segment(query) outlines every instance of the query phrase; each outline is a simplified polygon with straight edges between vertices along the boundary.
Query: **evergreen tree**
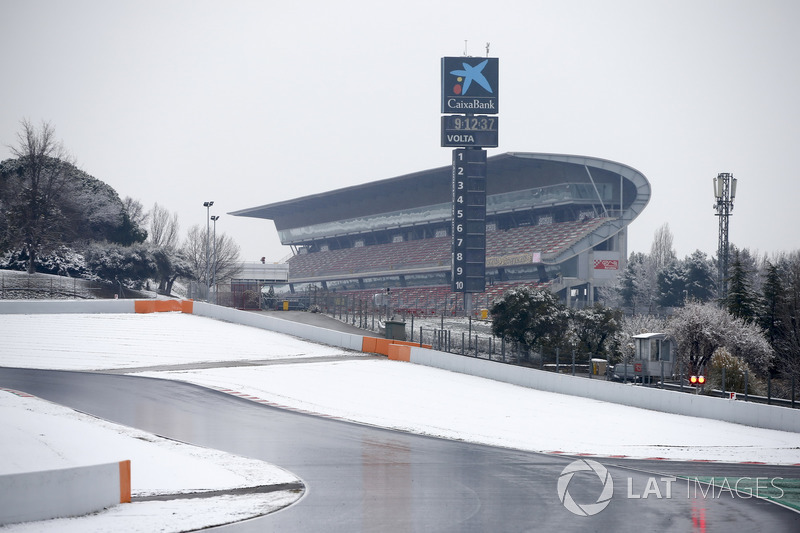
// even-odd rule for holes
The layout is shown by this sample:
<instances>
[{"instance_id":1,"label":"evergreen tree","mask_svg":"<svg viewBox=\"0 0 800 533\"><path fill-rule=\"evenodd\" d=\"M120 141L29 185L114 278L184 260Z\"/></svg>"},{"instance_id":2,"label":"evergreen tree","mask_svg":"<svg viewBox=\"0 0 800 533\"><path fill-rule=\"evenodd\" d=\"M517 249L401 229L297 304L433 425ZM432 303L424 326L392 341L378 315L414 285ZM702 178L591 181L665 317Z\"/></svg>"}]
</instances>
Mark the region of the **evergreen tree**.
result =
<instances>
[{"instance_id":1,"label":"evergreen tree","mask_svg":"<svg viewBox=\"0 0 800 533\"><path fill-rule=\"evenodd\" d=\"M639 260L639 255L632 253L624 270L620 275L619 287L620 295L623 307L631 308L635 314L635 306L636 284L635 280L636 274L636 266Z\"/></svg>"},{"instance_id":2,"label":"evergreen tree","mask_svg":"<svg viewBox=\"0 0 800 533\"><path fill-rule=\"evenodd\" d=\"M594 357L606 357L610 356L616 336L621 331L622 313L618 310L613 310L597 303L594 306L576 310L572 314L572 324L574 335L577 341L576 347L579 354Z\"/></svg>"},{"instance_id":3,"label":"evergreen tree","mask_svg":"<svg viewBox=\"0 0 800 533\"><path fill-rule=\"evenodd\" d=\"M710 301L713 297L714 293L715 277L713 265L704 252L697 250L685 260L686 268L686 294L688 298L702 302Z\"/></svg>"},{"instance_id":4,"label":"evergreen tree","mask_svg":"<svg viewBox=\"0 0 800 533\"><path fill-rule=\"evenodd\" d=\"M757 299L751 288L752 286L748 273L742 263L738 250L734 255L734 260L731 267L731 275L729 279L729 287L728 294L725 305L731 315L746 321L751 321L756 318L757 310Z\"/></svg>"},{"instance_id":5,"label":"evergreen tree","mask_svg":"<svg viewBox=\"0 0 800 533\"><path fill-rule=\"evenodd\" d=\"M685 300L687 283L687 275L685 262L679 261L673 261L658 272L657 282L658 288L658 304L664 307L678 307L683 305Z\"/></svg>"},{"instance_id":6,"label":"evergreen tree","mask_svg":"<svg viewBox=\"0 0 800 533\"><path fill-rule=\"evenodd\" d=\"M783 303L783 292L781 286L782 284L778 266L766 260L766 273L761 300L760 312L758 318L759 325L764 329L767 339L773 347L776 345L776 341L780 333L780 313Z\"/></svg>"},{"instance_id":7,"label":"evergreen tree","mask_svg":"<svg viewBox=\"0 0 800 533\"><path fill-rule=\"evenodd\" d=\"M672 262L658 272L658 304L665 307L679 307L684 305L687 299L698 301L708 301L712 298L714 286L712 265L703 252L697 250L691 255L682 260Z\"/></svg>"},{"instance_id":8,"label":"evergreen tree","mask_svg":"<svg viewBox=\"0 0 800 533\"><path fill-rule=\"evenodd\" d=\"M620 285L620 294L624 306L630 309L635 313L640 312L652 312L657 304L658 289L657 284L657 277L653 261L650 256L640 253L632 253L626 267L621 276Z\"/></svg>"},{"instance_id":9,"label":"evergreen tree","mask_svg":"<svg viewBox=\"0 0 800 533\"><path fill-rule=\"evenodd\" d=\"M492 331L494 335L518 342L530 350L542 350L564 345L564 340L568 337L569 317L569 310L559 302L558 298L547 290L520 287L508 290L490 309L492 320Z\"/></svg>"}]
</instances>

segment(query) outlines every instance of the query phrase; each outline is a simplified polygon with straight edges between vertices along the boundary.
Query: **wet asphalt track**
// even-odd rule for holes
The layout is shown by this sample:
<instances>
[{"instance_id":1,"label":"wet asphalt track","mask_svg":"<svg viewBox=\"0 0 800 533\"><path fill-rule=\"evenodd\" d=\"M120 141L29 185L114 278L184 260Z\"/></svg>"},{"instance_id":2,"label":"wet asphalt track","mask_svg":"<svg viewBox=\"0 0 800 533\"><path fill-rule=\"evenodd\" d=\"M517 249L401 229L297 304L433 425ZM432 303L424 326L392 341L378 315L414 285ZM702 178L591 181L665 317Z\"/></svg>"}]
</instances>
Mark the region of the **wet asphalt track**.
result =
<instances>
[{"instance_id":1,"label":"wet asphalt track","mask_svg":"<svg viewBox=\"0 0 800 533\"><path fill-rule=\"evenodd\" d=\"M730 496L694 498L698 491L685 482L672 482L670 499L665 497L666 485L656 476L662 497L628 498L628 478L634 494L642 494L653 476L649 471L673 474L800 478L800 467L649 462L596 459L607 466L615 485L609 505L595 516L583 517L572 514L560 503L556 485L563 470L573 459L418 436L281 410L192 385L149 378L107 374L0 368L0 386L21 390L73 408L163 436L263 460L284 467L302 478L307 490L300 502L274 514L218 529L226 532L265 531L420 531L474 532L503 531L800 531L800 515L762 500ZM602 483L594 473L578 472L567 487L577 503L595 503L602 490Z\"/></svg>"}]
</instances>

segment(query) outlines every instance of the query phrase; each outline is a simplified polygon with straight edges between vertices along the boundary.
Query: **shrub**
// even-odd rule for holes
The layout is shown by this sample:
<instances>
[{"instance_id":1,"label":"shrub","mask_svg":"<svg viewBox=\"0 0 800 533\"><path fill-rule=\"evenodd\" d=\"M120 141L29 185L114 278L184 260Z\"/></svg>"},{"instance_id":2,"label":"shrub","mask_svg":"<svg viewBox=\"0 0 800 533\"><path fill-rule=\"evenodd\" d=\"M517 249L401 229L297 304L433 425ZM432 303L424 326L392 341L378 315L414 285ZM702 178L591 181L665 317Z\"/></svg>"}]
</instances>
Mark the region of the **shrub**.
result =
<instances>
[{"instance_id":1,"label":"shrub","mask_svg":"<svg viewBox=\"0 0 800 533\"><path fill-rule=\"evenodd\" d=\"M724 391L744 393L746 380L748 394L764 394L763 384L756 377L754 373L743 359L734 355L726 347L719 347L713 354L708 368L706 390L723 389L723 369L724 371Z\"/></svg>"}]
</instances>

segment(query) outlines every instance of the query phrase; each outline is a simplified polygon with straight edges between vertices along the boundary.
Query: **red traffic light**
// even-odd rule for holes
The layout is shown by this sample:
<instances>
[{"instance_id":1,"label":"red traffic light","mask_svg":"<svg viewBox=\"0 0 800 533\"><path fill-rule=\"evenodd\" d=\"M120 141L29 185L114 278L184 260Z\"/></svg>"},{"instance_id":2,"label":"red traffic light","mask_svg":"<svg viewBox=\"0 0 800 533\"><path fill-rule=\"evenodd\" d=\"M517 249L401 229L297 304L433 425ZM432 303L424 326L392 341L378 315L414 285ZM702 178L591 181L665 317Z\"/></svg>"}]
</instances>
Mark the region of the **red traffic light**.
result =
<instances>
[{"instance_id":1,"label":"red traffic light","mask_svg":"<svg viewBox=\"0 0 800 533\"><path fill-rule=\"evenodd\" d=\"M691 385L699 386L704 385L705 381L705 376L701 375L692 375L689 380Z\"/></svg>"}]
</instances>

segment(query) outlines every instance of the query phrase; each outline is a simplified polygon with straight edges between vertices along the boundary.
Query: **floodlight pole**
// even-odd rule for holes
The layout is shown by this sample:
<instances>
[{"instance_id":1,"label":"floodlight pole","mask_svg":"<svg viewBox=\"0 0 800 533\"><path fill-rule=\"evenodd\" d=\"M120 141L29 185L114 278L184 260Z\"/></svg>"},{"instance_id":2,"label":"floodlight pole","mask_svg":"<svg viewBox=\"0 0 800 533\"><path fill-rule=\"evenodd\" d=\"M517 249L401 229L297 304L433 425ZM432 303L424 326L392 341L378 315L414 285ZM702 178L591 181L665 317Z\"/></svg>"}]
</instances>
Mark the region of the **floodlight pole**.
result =
<instances>
[{"instance_id":1,"label":"floodlight pole","mask_svg":"<svg viewBox=\"0 0 800 533\"><path fill-rule=\"evenodd\" d=\"M217 260L216 237L216 222L221 216L212 216L210 217L213 222L213 263L212 286L214 289L214 304L217 304L216 272L217 268Z\"/></svg>"},{"instance_id":2,"label":"floodlight pole","mask_svg":"<svg viewBox=\"0 0 800 533\"><path fill-rule=\"evenodd\" d=\"M215 203L212 201L207 201L203 203L203 206L207 208L207 221L206 244L206 281L207 287L206 302L210 301L209 300L210 287L209 266L210 268L209 259L209 253L210 219L210 208Z\"/></svg>"},{"instance_id":3,"label":"floodlight pole","mask_svg":"<svg viewBox=\"0 0 800 533\"><path fill-rule=\"evenodd\" d=\"M728 277L729 255L729 218L733 210L737 180L729 173L720 173L714 180L714 191L716 202L714 208L719 219L719 233L717 257L718 261L718 294L720 301L726 300L728 293L727 281Z\"/></svg>"}]
</instances>

